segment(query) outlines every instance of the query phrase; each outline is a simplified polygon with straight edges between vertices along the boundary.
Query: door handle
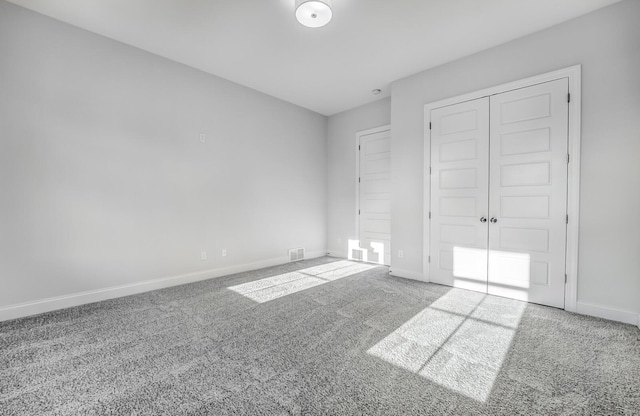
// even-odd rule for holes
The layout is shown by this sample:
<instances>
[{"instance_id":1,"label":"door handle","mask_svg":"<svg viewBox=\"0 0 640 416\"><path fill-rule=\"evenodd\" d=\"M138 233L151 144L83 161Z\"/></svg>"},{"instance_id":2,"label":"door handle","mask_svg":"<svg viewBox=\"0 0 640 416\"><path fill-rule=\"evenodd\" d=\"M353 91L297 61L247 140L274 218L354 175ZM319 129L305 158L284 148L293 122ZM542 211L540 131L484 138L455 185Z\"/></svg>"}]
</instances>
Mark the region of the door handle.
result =
<instances>
[{"instance_id":1,"label":"door handle","mask_svg":"<svg viewBox=\"0 0 640 416\"><path fill-rule=\"evenodd\" d=\"M496 224L498 220L494 217L493 216L490 220L490 222L495 224L495 222Z\"/></svg>"},{"instance_id":2,"label":"door handle","mask_svg":"<svg viewBox=\"0 0 640 416\"><path fill-rule=\"evenodd\" d=\"M480 220L481 223L485 223L487 222L487 218L485 217L481 217Z\"/></svg>"}]
</instances>

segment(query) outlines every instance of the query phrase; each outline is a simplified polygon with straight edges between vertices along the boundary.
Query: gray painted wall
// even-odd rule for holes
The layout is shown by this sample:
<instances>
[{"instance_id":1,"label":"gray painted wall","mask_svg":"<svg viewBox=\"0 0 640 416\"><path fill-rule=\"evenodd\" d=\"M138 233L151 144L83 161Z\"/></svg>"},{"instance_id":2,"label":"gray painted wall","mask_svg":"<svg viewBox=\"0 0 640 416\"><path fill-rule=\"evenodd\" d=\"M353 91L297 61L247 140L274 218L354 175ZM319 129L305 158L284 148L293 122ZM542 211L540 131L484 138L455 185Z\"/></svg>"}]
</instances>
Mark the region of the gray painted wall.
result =
<instances>
[{"instance_id":1,"label":"gray painted wall","mask_svg":"<svg viewBox=\"0 0 640 416\"><path fill-rule=\"evenodd\" d=\"M581 210L578 295L579 303L590 304L631 312L639 312L640 254L640 127L640 0L627 0L560 25L445 65L399 80L392 85L392 169L393 173L392 226L393 247L392 269L422 274L423 192L428 192L422 178L423 148L423 108L424 104L582 63L582 139ZM404 249L404 258L397 258L397 249Z\"/></svg>"},{"instance_id":2,"label":"gray painted wall","mask_svg":"<svg viewBox=\"0 0 640 416\"><path fill-rule=\"evenodd\" d=\"M0 1L0 306L116 286L185 273L267 261L286 261L287 248L302 246L321 255L326 251L327 188L326 117L224 80ZM200 260L201 249L208 251L208 261ZM199 141L199 133L206 133L206 144ZM221 249L228 249L228 257L221 257Z\"/></svg>"},{"instance_id":3,"label":"gray painted wall","mask_svg":"<svg viewBox=\"0 0 640 416\"><path fill-rule=\"evenodd\" d=\"M640 313L640 165L636 160L640 150L640 28L636 23L640 2L629 0L516 41L398 81L393 84L392 97L327 118L235 84L19 8L0 0L0 284L0 306L137 282L177 274L284 259L287 247L304 246L311 251L345 256L347 239L355 237L355 133L393 121L393 249L404 249L404 258L392 257L393 269L422 274L422 168L423 104L580 63L583 67L582 181L579 301ZM200 250L208 251L209 260L200 261ZM206 144L197 140L200 132L207 134ZM219 257L225 247L230 256Z\"/></svg>"},{"instance_id":4,"label":"gray painted wall","mask_svg":"<svg viewBox=\"0 0 640 416\"><path fill-rule=\"evenodd\" d=\"M328 237L328 246L330 254L341 257L347 257L348 240L359 238L355 235L356 179L356 133L365 130L390 124L390 111L391 101L389 97L357 108L333 115L329 117L327 130L328 138Z\"/></svg>"}]
</instances>

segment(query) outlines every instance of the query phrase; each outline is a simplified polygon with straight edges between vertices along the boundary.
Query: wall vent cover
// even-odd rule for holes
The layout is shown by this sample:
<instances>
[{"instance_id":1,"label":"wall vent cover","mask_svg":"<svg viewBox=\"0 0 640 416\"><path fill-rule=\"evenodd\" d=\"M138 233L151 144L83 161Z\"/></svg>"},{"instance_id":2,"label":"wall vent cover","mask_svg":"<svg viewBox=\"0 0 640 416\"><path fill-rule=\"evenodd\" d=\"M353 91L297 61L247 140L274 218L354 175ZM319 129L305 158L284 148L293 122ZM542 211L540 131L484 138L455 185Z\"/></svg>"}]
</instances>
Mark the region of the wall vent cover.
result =
<instances>
[{"instance_id":1,"label":"wall vent cover","mask_svg":"<svg viewBox=\"0 0 640 416\"><path fill-rule=\"evenodd\" d=\"M305 258L305 249L303 248L296 248L292 249L289 249L289 261L293 262L301 260Z\"/></svg>"}]
</instances>

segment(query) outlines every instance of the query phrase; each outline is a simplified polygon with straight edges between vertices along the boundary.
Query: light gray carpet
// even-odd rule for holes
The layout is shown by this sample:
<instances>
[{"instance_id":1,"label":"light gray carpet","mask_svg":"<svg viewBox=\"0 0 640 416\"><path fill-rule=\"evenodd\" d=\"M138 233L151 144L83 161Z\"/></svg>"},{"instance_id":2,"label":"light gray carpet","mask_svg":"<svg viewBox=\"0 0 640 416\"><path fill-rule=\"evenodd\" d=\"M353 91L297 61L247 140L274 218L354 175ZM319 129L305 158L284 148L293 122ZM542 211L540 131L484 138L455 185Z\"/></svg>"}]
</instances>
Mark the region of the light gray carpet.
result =
<instances>
[{"instance_id":1,"label":"light gray carpet","mask_svg":"<svg viewBox=\"0 0 640 416\"><path fill-rule=\"evenodd\" d=\"M385 266L367 270L330 258L320 258L73 308L28 318L0 323L0 415L260 415L391 415L640 414L640 330L636 327L573 314L559 310L445 287L390 277Z\"/></svg>"}]
</instances>

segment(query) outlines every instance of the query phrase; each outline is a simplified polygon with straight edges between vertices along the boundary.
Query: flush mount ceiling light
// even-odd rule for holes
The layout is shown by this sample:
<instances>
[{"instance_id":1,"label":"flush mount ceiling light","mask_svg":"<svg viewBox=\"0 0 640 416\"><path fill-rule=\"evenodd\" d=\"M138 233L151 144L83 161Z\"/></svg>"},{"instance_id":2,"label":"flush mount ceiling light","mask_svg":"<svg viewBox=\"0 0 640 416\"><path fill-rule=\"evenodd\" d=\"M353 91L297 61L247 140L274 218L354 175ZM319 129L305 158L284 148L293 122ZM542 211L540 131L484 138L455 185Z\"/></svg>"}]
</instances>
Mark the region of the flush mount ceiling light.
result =
<instances>
[{"instance_id":1,"label":"flush mount ceiling light","mask_svg":"<svg viewBox=\"0 0 640 416\"><path fill-rule=\"evenodd\" d=\"M297 20L303 25L307 27L316 28L324 26L330 21L332 17L331 0L296 0L296 6L295 11Z\"/></svg>"}]
</instances>

